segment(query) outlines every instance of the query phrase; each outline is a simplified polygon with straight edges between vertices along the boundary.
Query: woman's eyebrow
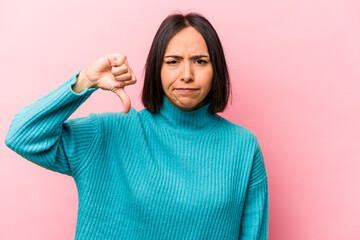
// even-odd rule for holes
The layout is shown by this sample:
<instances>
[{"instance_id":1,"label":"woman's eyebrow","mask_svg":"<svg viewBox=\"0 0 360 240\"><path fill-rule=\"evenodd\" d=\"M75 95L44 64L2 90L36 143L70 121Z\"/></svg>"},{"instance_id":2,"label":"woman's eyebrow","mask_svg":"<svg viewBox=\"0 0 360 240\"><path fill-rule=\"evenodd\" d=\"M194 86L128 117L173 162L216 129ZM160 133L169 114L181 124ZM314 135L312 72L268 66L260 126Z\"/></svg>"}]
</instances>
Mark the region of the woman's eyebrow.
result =
<instances>
[{"instance_id":1,"label":"woman's eyebrow","mask_svg":"<svg viewBox=\"0 0 360 240\"><path fill-rule=\"evenodd\" d=\"M183 57L176 55L170 55L163 57L166 58L172 58L179 59L183 59Z\"/></svg>"},{"instance_id":2,"label":"woman's eyebrow","mask_svg":"<svg viewBox=\"0 0 360 240\"><path fill-rule=\"evenodd\" d=\"M182 56L174 55L168 55L163 58L172 58L179 59L183 59L183 58ZM192 56L191 59L198 59L202 58L209 57L208 55L194 55L196 56Z\"/></svg>"},{"instance_id":3,"label":"woman's eyebrow","mask_svg":"<svg viewBox=\"0 0 360 240\"><path fill-rule=\"evenodd\" d=\"M210 57L207 55L196 55L192 57L191 58L191 59L196 60L197 59Z\"/></svg>"}]
</instances>

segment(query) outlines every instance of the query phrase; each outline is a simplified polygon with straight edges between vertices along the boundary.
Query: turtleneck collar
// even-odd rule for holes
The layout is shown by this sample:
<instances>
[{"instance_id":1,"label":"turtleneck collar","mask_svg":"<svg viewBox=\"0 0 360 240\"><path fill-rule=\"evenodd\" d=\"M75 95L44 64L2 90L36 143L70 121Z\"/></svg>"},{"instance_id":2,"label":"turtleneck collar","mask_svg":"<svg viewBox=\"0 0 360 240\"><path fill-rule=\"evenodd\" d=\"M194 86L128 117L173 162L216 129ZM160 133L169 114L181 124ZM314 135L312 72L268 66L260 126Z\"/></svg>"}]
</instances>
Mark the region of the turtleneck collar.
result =
<instances>
[{"instance_id":1,"label":"turtleneck collar","mask_svg":"<svg viewBox=\"0 0 360 240\"><path fill-rule=\"evenodd\" d=\"M179 109L167 100L164 95L162 107L155 117L160 121L162 125L167 125L164 127L169 127L176 130L185 131L190 131L194 130L199 131L212 129L220 119L218 115L210 113L208 110L210 104L207 104L200 108L192 111L183 111Z\"/></svg>"}]
</instances>

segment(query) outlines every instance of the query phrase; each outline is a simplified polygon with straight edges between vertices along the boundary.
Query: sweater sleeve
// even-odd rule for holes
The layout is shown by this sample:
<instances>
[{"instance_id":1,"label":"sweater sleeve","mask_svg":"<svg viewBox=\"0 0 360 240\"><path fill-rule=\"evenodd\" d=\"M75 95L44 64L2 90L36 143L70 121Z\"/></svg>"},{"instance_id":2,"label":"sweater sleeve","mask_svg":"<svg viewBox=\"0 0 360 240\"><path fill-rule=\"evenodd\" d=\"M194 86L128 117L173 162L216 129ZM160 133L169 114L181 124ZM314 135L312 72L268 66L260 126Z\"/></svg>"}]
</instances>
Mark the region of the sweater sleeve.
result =
<instances>
[{"instance_id":1,"label":"sweater sleeve","mask_svg":"<svg viewBox=\"0 0 360 240\"><path fill-rule=\"evenodd\" d=\"M41 166L54 171L73 176L81 167L81 157L85 152L94 137L96 133L96 115L91 115L86 118L75 119L66 121L68 118L96 89L86 89L82 92L78 94L72 90L72 86L75 82L79 72L59 87L34 103L23 108L17 113L12 121L5 140L7 146L25 158Z\"/></svg>"},{"instance_id":2,"label":"sweater sleeve","mask_svg":"<svg viewBox=\"0 0 360 240\"><path fill-rule=\"evenodd\" d=\"M240 240L266 240L268 233L268 213L269 209L268 196L268 184L264 161L262 153L260 148L258 145L253 161L249 184L248 188L241 221L240 236Z\"/></svg>"}]
</instances>

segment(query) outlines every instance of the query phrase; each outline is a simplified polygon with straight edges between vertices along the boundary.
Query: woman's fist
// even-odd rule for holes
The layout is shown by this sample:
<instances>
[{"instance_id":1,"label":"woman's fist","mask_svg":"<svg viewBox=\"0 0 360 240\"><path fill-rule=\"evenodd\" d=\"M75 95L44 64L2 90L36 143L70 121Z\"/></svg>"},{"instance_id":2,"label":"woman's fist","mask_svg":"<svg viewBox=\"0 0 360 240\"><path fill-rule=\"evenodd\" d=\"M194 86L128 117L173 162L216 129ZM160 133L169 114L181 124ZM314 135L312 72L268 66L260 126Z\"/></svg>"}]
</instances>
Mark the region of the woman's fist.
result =
<instances>
[{"instance_id":1,"label":"woman's fist","mask_svg":"<svg viewBox=\"0 0 360 240\"><path fill-rule=\"evenodd\" d=\"M117 94L120 98L123 104L125 114L130 111L131 104L130 99L124 90L124 86L135 84L136 82L136 78L131 68L130 68L125 55L115 54L108 54L99 59L85 69L81 71L78 76L77 81L73 86L73 90L78 93L84 90L84 88L100 88L104 90L108 90L113 92Z\"/></svg>"}]
</instances>

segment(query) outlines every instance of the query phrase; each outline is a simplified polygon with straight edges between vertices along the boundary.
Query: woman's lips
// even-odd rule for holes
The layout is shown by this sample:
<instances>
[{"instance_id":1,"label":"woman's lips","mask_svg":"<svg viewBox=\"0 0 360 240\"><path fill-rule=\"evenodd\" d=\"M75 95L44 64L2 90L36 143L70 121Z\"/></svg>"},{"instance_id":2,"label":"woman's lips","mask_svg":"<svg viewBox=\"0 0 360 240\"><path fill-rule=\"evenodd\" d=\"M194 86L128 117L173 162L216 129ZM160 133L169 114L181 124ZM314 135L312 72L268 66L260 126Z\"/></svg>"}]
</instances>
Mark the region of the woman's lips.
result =
<instances>
[{"instance_id":1,"label":"woman's lips","mask_svg":"<svg viewBox=\"0 0 360 240\"><path fill-rule=\"evenodd\" d=\"M200 89L194 88L175 88L176 91L183 93L191 93L196 91Z\"/></svg>"}]
</instances>

